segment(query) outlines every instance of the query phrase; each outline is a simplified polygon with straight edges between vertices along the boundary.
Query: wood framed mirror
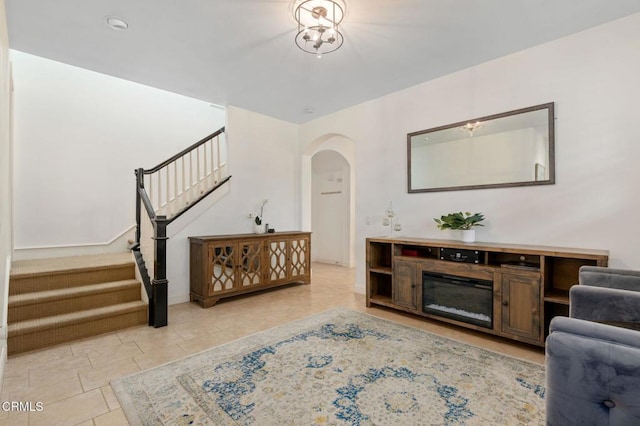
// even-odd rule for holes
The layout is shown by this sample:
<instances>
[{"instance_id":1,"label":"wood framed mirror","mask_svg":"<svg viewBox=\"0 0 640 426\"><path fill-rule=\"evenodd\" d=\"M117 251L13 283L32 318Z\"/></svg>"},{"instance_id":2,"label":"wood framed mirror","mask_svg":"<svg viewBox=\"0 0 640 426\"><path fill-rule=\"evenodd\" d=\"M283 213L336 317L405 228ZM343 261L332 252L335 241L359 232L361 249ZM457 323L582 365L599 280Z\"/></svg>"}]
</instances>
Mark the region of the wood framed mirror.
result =
<instances>
[{"instance_id":1,"label":"wood framed mirror","mask_svg":"<svg viewBox=\"0 0 640 426\"><path fill-rule=\"evenodd\" d=\"M554 130L554 102L464 121L407 134L408 180L408 192L412 193L555 184Z\"/></svg>"}]
</instances>

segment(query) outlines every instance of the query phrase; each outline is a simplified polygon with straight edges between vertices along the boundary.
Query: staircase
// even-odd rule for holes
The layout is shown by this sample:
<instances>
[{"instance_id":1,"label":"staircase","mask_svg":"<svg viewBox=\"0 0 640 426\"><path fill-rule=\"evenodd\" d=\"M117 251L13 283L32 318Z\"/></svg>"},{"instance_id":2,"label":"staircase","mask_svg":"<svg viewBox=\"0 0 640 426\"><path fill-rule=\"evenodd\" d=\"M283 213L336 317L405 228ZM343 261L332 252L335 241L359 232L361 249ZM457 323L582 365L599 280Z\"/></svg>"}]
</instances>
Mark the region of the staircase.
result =
<instances>
[{"instance_id":1,"label":"staircase","mask_svg":"<svg viewBox=\"0 0 640 426\"><path fill-rule=\"evenodd\" d=\"M141 283L135 279L135 262L130 252L98 255L16 261L12 265L9 289L8 312L8 354L10 355L147 323L147 304L141 300Z\"/></svg>"},{"instance_id":2,"label":"staircase","mask_svg":"<svg viewBox=\"0 0 640 426\"><path fill-rule=\"evenodd\" d=\"M132 248L149 302L149 325L157 328L168 325L168 308L167 251L167 228L169 224L185 213L209 195L229 182L231 176L227 173L225 128L224 127L150 169L139 168L135 171L136 179L136 236Z\"/></svg>"}]
</instances>

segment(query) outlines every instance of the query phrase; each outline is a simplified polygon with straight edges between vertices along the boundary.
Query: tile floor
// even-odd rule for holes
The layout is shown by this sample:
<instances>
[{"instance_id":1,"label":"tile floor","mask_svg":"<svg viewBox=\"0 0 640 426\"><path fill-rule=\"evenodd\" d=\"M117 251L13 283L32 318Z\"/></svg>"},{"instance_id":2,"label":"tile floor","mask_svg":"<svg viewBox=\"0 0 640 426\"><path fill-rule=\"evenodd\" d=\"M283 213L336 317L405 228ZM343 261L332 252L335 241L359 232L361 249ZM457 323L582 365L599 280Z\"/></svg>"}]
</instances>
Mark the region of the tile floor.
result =
<instances>
[{"instance_id":1,"label":"tile floor","mask_svg":"<svg viewBox=\"0 0 640 426\"><path fill-rule=\"evenodd\" d=\"M129 425L109 384L113 379L162 364L253 333L338 306L342 306L369 313L502 353L540 363L544 361L543 349L517 343L442 323L377 308L366 309L364 295L354 293L355 270L314 262L311 285L294 285L220 302L210 309L202 309L197 304L187 303L171 306L169 312L169 326L158 329L141 326L46 349L10 357L5 365L4 380L0 400L42 402L45 408L40 412L18 413L0 411L0 425L55 425L108 426Z\"/></svg>"}]
</instances>

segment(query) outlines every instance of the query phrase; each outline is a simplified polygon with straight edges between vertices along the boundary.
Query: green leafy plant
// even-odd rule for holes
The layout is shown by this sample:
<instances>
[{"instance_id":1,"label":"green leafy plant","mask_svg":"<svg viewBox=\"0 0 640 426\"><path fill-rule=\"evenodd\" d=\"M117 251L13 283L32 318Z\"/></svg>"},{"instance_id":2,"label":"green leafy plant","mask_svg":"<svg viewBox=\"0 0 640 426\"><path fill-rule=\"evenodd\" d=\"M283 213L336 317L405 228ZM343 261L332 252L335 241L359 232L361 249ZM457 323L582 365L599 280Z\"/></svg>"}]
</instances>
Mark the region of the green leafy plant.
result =
<instances>
[{"instance_id":1,"label":"green leafy plant","mask_svg":"<svg viewBox=\"0 0 640 426\"><path fill-rule=\"evenodd\" d=\"M485 219L482 213L476 213L472 215L470 212L457 212L444 215L439 218L433 218L438 225L437 225L440 230L445 230L449 229L454 230L469 230L475 226L485 226L479 223Z\"/></svg>"}]
</instances>

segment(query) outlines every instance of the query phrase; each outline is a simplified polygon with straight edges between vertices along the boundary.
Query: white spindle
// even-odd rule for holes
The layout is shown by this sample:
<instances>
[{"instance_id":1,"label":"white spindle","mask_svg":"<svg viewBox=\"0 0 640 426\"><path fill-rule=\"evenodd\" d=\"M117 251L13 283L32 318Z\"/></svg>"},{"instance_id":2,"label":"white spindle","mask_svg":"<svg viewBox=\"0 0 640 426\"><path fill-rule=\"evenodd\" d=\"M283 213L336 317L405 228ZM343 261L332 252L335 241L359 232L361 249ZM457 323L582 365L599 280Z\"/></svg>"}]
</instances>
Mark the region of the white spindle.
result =
<instances>
[{"instance_id":1,"label":"white spindle","mask_svg":"<svg viewBox=\"0 0 640 426\"><path fill-rule=\"evenodd\" d=\"M207 145L206 143L202 145L203 151L203 175L204 189L205 191L208 187L207 174L208 167L207 166L208 163L207 158L207 151L206 147Z\"/></svg>"},{"instance_id":2,"label":"white spindle","mask_svg":"<svg viewBox=\"0 0 640 426\"><path fill-rule=\"evenodd\" d=\"M177 199L178 195L178 179L177 164L177 160L172 163L174 168L174 200Z\"/></svg>"},{"instance_id":3,"label":"white spindle","mask_svg":"<svg viewBox=\"0 0 640 426\"><path fill-rule=\"evenodd\" d=\"M201 175L201 161L200 150L199 146L196 150L197 168L196 173L198 184L198 189L200 189Z\"/></svg>"},{"instance_id":4,"label":"white spindle","mask_svg":"<svg viewBox=\"0 0 640 426\"><path fill-rule=\"evenodd\" d=\"M222 179L221 172L222 172L221 167L222 163L221 159L220 144L220 136L219 134L216 138L216 146L218 162L217 167L217 173L216 180L218 181Z\"/></svg>"},{"instance_id":5,"label":"white spindle","mask_svg":"<svg viewBox=\"0 0 640 426\"><path fill-rule=\"evenodd\" d=\"M188 187L186 186L185 177L185 156L182 156L181 159L181 172L182 176L181 185L181 194L183 194Z\"/></svg>"},{"instance_id":6,"label":"white spindle","mask_svg":"<svg viewBox=\"0 0 640 426\"><path fill-rule=\"evenodd\" d=\"M194 182L193 177L193 169L194 171L193 162L193 156L191 151L189 154L189 199L191 203L193 200L193 186Z\"/></svg>"},{"instance_id":7,"label":"white spindle","mask_svg":"<svg viewBox=\"0 0 640 426\"><path fill-rule=\"evenodd\" d=\"M157 186L158 184L157 193L157 203L154 207L157 211L161 208L162 204L161 195L162 197L162 188L161 175L161 171L160 169L157 173Z\"/></svg>"},{"instance_id":8,"label":"white spindle","mask_svg":"<svg viewBox=\"0 0 640 426\"><path fill-rule=\"evenodd\" d=\"M171 188L170 179L171 173L169 173L169 164L166 165L168 166L164 167L163 166L164 172L164 180L166 187L165 191L166 195L166 197L164 200L164 204L167 208L166 209L166 214L167 216L171 216L171 206L169 202L171 201L171 196L169 192Z\"/></svg>"},{"instance_id":9,"label":"white spindle","mask_svg":"<svg viewBox=\"0 0 640 426\"><path fill-rule=\"evenodd\" d=\"M214 174L214 173L216 169L216 161L215 150L213 149L214 139L209 139L209 142L207 142L209 145L209 151L211 154L211 182L212 186L218 183Z\"/></svg>"}]
</instances>

